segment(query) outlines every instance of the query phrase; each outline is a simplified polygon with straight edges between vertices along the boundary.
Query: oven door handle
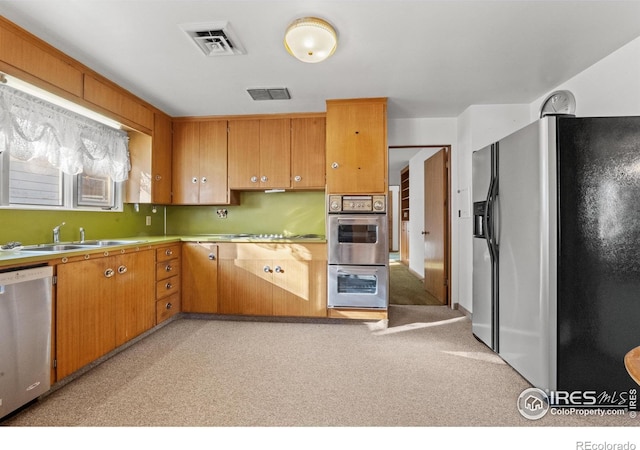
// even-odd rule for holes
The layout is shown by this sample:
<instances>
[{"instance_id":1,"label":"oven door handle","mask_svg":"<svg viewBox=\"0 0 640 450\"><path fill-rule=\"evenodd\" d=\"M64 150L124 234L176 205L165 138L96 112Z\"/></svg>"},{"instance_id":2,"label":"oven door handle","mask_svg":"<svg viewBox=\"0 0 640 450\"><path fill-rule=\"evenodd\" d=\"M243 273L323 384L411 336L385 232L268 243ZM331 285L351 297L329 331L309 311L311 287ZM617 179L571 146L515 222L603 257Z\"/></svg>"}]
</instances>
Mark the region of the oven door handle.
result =
<instances>
[{"instance_id":1,"label":"oven door handle","mask_svg":"<svg viewBox=\"0 0 640 450\"><path fill-rule=\"evenodd\" d=\"M338 224L377 224L380 222L380 218L376 217L375 218L367 217L363 217L359 218L338 218L337 220Z\"/></svg>"},{"instance_id":2,"label":"oven door handle","mask_svg":"<svg viewBox=\"0 0 640 450\"><path fill-rule=\"evenodd\" d=\"M354 274L361 275L363 274L368 275L377 275L381 268L386 266L379 266L368 266L368 268L352 268L347 270L339 269L335 270L337 274L346 275Z\"/></svg>"}]
</instances>

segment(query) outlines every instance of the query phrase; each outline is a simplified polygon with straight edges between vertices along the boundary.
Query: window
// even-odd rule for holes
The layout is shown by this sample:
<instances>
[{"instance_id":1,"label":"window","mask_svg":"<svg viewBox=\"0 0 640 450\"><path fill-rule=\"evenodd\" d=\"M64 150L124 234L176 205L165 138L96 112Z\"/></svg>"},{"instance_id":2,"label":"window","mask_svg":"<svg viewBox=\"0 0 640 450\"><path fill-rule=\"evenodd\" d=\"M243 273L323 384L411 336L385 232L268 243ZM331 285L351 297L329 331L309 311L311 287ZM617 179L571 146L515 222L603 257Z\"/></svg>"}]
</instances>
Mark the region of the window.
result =
<instances>
[{"instance_id":1,"label":"window","mask_svg":"<svg viewBox=\"0 0 640 450\"><path fill-rule=\"evenodd\" d=\"M22 161L12 157L6 152L0 153L0 193L6 193L0 196L0 207L47 209L76 209L122 211L122 183L117 183L107 176L99 176L83 173L76 175L69 175L51 166L48 161L41 159L36 159L29 161ZM8 169L2 171L3 166Z\"/></svg>"},{"instance_id":2,"label":"window","mask_svg":"<svg viewBox=\"0 0 640 450\"><path fill-rule=\"evenodd\" d=\"M122 210L122 183L127 179L130 166L128 150L128 136L125 132L7 85L0 84L0 207L51 209L69 209Z\"/></svg>"}]
</instances>

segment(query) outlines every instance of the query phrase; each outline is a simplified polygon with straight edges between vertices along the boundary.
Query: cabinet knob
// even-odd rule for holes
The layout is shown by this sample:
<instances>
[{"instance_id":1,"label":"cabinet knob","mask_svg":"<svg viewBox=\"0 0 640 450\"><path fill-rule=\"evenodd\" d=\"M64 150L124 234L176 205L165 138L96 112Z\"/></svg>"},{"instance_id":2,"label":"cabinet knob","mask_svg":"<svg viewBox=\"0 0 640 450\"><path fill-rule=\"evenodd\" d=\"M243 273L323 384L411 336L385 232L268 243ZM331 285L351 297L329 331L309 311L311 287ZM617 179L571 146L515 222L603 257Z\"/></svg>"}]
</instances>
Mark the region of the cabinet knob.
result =
<instances>
[{"instance_id":1,"label":"cabinet knob","mask_svg":"<svg viewBox=\"0 0 640 450\"><path fill-rule=\"evenodd\" d=\"M294 177L294 181L296 182L300 182L302 178L302 177L298 175Z\"/></svg>"},{"instance_id":2,"label":"cabinet knob","mask_svg":"<svg viewBox=\"0 0 640 450\"><path fill-rule=\"evenodd\" d=\"M431 233L428 231L422 231L421 234L424 235L428 235Z\"/></svg>"},{"instance_id":3,"label":"cabinet knob","mask_svg":"<svg viewBox=\"0 0 640 450\"><path fill-rule=\"evenodd\" d=\"M208 259L210 260L214 260L216 259L215 254L211 253L208 255Z\"/></svg>"},{"instance_id":4,"label":"cabinet knob","mask_svg":"<svg viewBox=\"0 0 640 450\"><path fill-rule=\"evenodd\" d=\"M268 180L269 179L265 176L262 176L261 178L261 182L267 182Z\"/></svg>"},{"instance_id":5,"label":"cabinet knob","mask_svg":"<svg viewBox=\"0 0 640 450\"><path fill-rule=\"evenodd\" d=\"M115 273L113 269L109 268L105 270L104 275L106 278L110 278L114 276Z\"/></svg>"},{"instance_id":6,"label":"cabinet knob","mask_svg":"<svg viewBox=\"0 0 640 450\"><path fill-rule=\"evenodd\" d=\"M120 265L117 270L119 274L123 274L127 272L128 269L127 268L125 265Z\"/></svg>"},{"instance_id":7,"label":"cabinet knob","mask_svg":"<svg viewBox=\"0 0 640 450\"><path fill-rule=\"evenodd\" d=\"M331 168L333 169L337 169L339 166L340 165L336 162L334 162L331 164Z\"/></svg>"},{"instance_id":8,"label":"cabinet knob","mask_svg":"<svg viewBox=\"0 0 640 450\"><path fill-rule=\"evenodd\" d=\"M263 271L266 273L272 272L271 271L271 270L270 266L267 265L263 267Z\"/></svg>"},{"instance_id":9,"label":"cabinet knob","mask_svg":"<svg viewBox=\"0 0 640 450\"><path fill-rule=\"evenodd\" d=\"M201 182L203 184L205 184L207 182L207 178L206 177L202 177Z\"/></svg>"},{"instance_id":10,"label":"cabinet knob","mask_svg":"<svg viewBox=\"0 0 640 450\"><path fill-rule=\"evenodd\" d=\"M275 268L275 272L278 273L283 273L284 271L280 266L276 266Z\"/></svg>"},{"instance_id":11,"label":"cabinet knob","mask_svg":"<svg viewBox=\"0 0 640 450\"><path fill-rule=\"evenodd\" d=\"M165 267L165 271L167 272L171 272L173 270L173 266L172 268L171 264L167 264Z\"/></svg>"},{"instance_id":12,"label":"cabinet knob","mask_svg":"<svg viewBox=\"0 0 640 450\"><path fill-rule=\"evenodd\" d=\"M258 180L257 176L252 176L250 179L250 180L252 183L256 183Z\"/></svg>"},{"instance_id":13,"label":"cabinet knob","mask_svg":"<svg viewBox=\"0 0 640 450\"><path fill-rule=\"evenodd\" d=\"M192 183L195 184L199 181L198 180L197 177L193 177L192 179Z\"/></svg>"},{"instance_id":14,"label":"cabinet knob","mask_svg":"<svg viewBox=\"0 0 640 450\"><path fill-rule=\"evenodd\" d=\"M171 256L173 253L171 249L167 249L165 252L166 257L167 256Z\"/></svg>"},{"instance_id":15,"label":"cabinet knob","mask_svg":"<svg viewBox=\"0 0 640 450\"><path fill-rule=\"evenodd\" d=\"M173 286L171 282L167 282L165 285L166 289L169 290L173 288Z\"/></svg>"},{"instance_id":16,"label":"cabinet knob","mask_svg":"<svg viewBox=\"0 0 640 450\"><path fill-rule=\"evenodd\" d=\"M168 302L166 305L166 309L169 310L173 307L171 306L173 306L171 302Z\"/></svg>"},{"instance_id":17,"label":"cabinet knob","mask_svg":"<svg viewBox=\"0 0 640 450\"><path fill-rule=\"evenodd\" d=\"M162 180L162 176L158 174L155 176L155 180L158 181Z\"/></svg>"}]
</instances>

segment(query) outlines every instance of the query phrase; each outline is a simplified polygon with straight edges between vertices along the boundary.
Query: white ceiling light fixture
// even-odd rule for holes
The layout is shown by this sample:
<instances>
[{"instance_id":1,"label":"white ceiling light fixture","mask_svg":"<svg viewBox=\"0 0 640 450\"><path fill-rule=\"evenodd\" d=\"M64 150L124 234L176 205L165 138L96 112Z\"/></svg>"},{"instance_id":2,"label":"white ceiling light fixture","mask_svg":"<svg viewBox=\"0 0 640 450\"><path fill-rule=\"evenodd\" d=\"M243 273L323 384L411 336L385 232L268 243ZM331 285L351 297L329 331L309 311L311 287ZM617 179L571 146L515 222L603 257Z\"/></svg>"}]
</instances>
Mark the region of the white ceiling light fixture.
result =
<instances>
[{"instance_id":1,"label":"white ceiling light fixture","mask_svg":"<svg viewBox=\"0 0 640 450\"><path fill-rule=\"evenodd\" d=\"M337 45L337 35L335 30L329 23L322 19L314 17L304 17L296 20L291 23L285 32L284 43L285 47L290 54L301 61L309 63L315 63L323 61L335 52Z\"/></svg>"}]
</instances>

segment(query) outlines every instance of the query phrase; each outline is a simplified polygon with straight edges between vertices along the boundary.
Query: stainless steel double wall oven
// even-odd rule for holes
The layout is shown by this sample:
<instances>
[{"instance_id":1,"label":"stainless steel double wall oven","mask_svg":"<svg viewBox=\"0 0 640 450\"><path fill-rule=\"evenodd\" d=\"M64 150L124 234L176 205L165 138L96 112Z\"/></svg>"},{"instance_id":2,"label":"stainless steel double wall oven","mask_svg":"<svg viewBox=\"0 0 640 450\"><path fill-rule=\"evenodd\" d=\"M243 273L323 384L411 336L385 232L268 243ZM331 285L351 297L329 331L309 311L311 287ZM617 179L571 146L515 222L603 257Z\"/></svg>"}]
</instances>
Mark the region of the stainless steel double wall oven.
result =
<instances>
[{"instance_id":1,"label":"stainless steel double wall oven","mask_svg":"<svg viewBox=\"0 0 640 450\"><path fill-rule=\"evenodd\" d=\"M386 309L388 305L389 270L388 265L388 229L386 199L386 195L329 195L327 207L328 273L328 308L359 308Z\"/></svg>"}]
</instances>

